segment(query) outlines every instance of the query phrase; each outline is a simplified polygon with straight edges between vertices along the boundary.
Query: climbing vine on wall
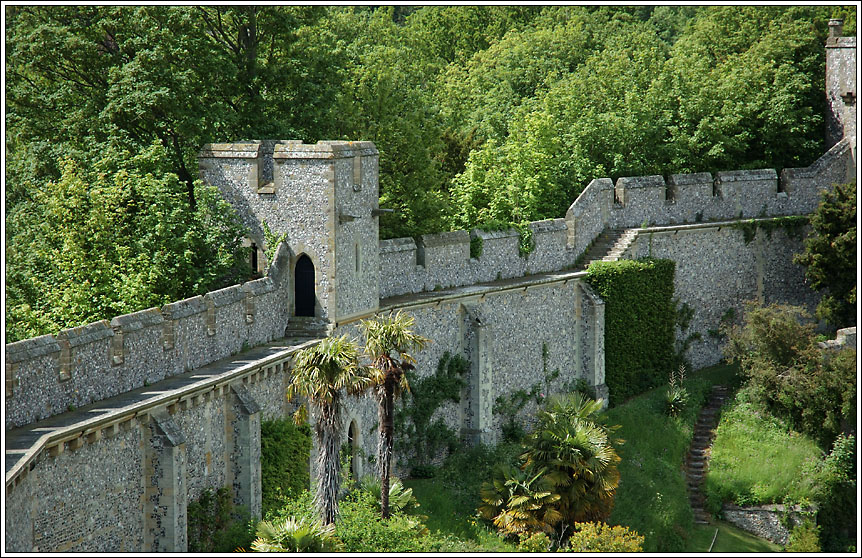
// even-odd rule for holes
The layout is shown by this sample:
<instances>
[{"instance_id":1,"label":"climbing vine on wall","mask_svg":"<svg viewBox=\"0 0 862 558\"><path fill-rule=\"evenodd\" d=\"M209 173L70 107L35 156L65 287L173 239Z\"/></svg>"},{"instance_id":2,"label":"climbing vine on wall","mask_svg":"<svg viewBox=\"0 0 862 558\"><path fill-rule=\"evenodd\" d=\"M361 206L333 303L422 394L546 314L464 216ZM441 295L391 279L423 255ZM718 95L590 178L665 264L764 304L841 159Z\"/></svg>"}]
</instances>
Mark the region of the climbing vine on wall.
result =
<instances>
[{"instance_id":1,"label":"climbing vine on wall","mask_svg":"<svg viewBox=\"0 0 862 558\"><path fill-rule=\"evenodd\" d=\"M262 505L264 513L280 508L287 498L297 495L309 487L309 463L311 448L311 436L310 427L306 424L297 426L292 420L261 421L261 459Z\"/></svg>"},{"instance_id":2,"label":"climbing vine on wall","mask_svg":"<svg viewBox=\"0 0 862 558\"><path fill-rule=\"evenodd\" d=\"M744 241L746 245L754 240L758 229L762 229L767 234L767 238L771 238L772 231L780 228L785 230L788 237L800 240L802 239L804 228L809 222L808 216L786 216L772 219L762 220L758 220L752 219L739 221L729 226L743 232Z\"/></svg>"},{"instance_id":3,"label":"climbing vine on wall","mask_svg":"<svg viewBox=\"0 0 862 558\"><path fill-rule=\"evenodd\" d=\"M469 361L463 357L446 352L440 359L434 374L421 378L417 377L415 371L407 371L410 393L401 398L401 407L395 412L396 431L401 438L398 446L412 449L408 464L415 469L427 467L443 450L451 452L458 446L459 438L458 433L446 424L442 418L434 418L435 413L444 403L459 403L462 390L466 385L465 376L469 369Z\"/></svg>"},{"instance_id":4,"label":"climbing vine on wall","mask_svg":"<svg viewBox=\"0 0 862 558\"><path fill-rule=\"evenodd\" d=\"M504 442L520 442L526 433L522 422L519 418L520 411L532 400L538 405L542 403L550 393L552 382L560 376L560 369L548 370L548 359L549 351L547 343L542 342L542 379L531 386L529 390L520 389L498 396L495 400L492 410L493 414L500 416L502 420L501 433ZM577 391L577 389L570 389L567 391Z\"/></svg>"},{"instance_id":5,"label":"climbing vine on wall","mask_svg":"<svg viewBox=\"0 0 862 558\"><path fill-rule=\"evenodd\" d=\"M205 489L197 500L187 503L187 535L189 552L197 553L232 552L241 547L249 547L254 537L254 522L250 520L247 509L234 507L231 488L222 487L214 492L210 489Z\"/></svg>"},{"instance_id":6,"label":"climbing vine on wall","mask_svg":"<svg viewBox=\"0 0 862 558\"><path fill-rule=\"evenodd\" d=\"M615 404L663 383L675 360L675 332L677 313L673 298L674 286L675 261L647 258L640 260L622 260L614 262L593 262L587 270L587 282L605 299L605 378L610 394L610 404Z\"/></svg>"}]
</instances>

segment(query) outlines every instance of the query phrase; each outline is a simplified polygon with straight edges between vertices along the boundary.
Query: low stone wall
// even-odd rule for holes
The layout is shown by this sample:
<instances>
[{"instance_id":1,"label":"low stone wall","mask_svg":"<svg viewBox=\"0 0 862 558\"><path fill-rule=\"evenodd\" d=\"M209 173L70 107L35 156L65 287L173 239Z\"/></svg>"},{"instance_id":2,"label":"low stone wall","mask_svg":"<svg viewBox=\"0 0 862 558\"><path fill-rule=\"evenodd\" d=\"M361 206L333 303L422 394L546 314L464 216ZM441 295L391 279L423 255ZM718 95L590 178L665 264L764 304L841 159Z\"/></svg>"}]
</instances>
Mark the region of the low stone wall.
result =
<instances>
[{"instance_id":1,"label":"low stone wall","mask_svg":"<svg viewBox=\"0 0 862 558\"><path fill-rule=\"evenodd\" d=\"M812 512L803 510L797 506L789 509L782 505L773 505L742 507L726 504L722 508L722 513L725 521L735 526L759 537L780 545L788 544L790 530L797 525L801 524Z\"/></svg>"}]
</instances>

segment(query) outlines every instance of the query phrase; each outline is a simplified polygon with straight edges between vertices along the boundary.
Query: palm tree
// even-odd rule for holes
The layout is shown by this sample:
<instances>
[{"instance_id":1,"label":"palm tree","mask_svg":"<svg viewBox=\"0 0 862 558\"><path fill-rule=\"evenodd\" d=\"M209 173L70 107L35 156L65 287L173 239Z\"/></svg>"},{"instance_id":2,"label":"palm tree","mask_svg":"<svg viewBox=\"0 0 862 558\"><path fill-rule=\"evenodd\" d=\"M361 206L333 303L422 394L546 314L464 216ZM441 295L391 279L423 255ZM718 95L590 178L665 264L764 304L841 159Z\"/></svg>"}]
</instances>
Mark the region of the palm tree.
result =
<instances>
[{"instance_id":1,"label":"palm tree","mask_svg":"<svg viewBox=\"0 0 862 558\"><path fill-rule=\"evenodd\" d=\"M409 351L424 349L429 340L411 331L415 321L411 316L400 312L359 322L366 340L365 351L371 362L370 373L378 407L379 429L378 458L378 469L381 480L381 514L383 518L389 518L389 481L394 427L393 423L394 411L394 401L404 389L409 390L405 372L414 368L415 362Z\"/></svg>"},{"instance_id":2,"label":"palm tree","mask_svg":"<svg viewBox=\"0 0 862 558\"><path fill-rule=\"evenodd\" d=\"M314 428L318 446L317 466L318 474L315 500L324 525L330 525L335 521L340 480L339 471L339 454L342 426L341 409L343 393L358 395L368 387L370 381L366 369L359 364L359 346L345 336L324 339L318 344L298 352L293 363L293 377L287 389L287 395L290 400L297 395L304 396L309 408L315 416ZM301 417L301 409L294 418Z\"/></svg>"},{"instance_id":3,"label":"palm tree","mask_svg":"<svg viewBox=\"0 0 862 558\"><path fill-rule=\"evenodd\" d=\"M268 521L261 521L258 525L256 532L256 538L251 545L251 549L256 552L332 552L341 550L343 546L340 541L335 535L334 525L323 525L317 521L313 521L303 517L297 519L292 516L278 520Z\"/></svg>"},{"instance_id":4,"label":"palm tree","mask_svg":"<svg viewBox=\"0 0 862 558\"><path fill-rule=\"evenodd\" d=\"M570 525L577 522L606 520L613 506L616 489L619 483L620 475L617 466L620 460L615 448L624 441L614 437L614 431L619 427L608 427L602 423L599 415L603 402L594 400L577 393L550 397L545 407L538 414L538 425L527 441L527 449L522 457L525 461L525 465L543 473L543 477L552 484L554 492L561 496L557 506L563 521L563 525Z\"/></svg>"},{"instance_id":5,"label":"palm tree","mask_svg":"<svg viewBox=\"0 0 862 558\"><path fill-rule=\"evenodd\" d=\"M532 534L537 532L552 533L556 524L562 519L557 509L560 496L553 491L553 486L542 477L542 473L529 468L522 469L508 464L501 464L494 467L492 481L482 483L480 491L482 504L477 508L481 516L492 521L499 531L506 535Z\"/></svg>"}]
</instances>

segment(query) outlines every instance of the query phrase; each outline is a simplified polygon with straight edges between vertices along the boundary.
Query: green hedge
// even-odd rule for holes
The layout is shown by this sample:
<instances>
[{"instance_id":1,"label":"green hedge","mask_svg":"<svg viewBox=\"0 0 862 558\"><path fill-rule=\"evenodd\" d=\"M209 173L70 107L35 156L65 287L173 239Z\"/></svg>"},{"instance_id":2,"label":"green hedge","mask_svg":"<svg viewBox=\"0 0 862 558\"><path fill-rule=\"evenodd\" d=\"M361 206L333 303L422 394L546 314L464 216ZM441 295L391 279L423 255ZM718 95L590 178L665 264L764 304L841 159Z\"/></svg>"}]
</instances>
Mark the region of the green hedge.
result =
<instances>
[{"instance_id":1,"label":"green hedge","mask_svg":"<svg viewBox=\"0 0 862 558\"><path fill-rule=\"evenodd\" d=\"M640 260L622 260L614 262L593 262L587 270L587 281L605 301L605 367L606 381L610 394L610 404L616 404L665 382L669 371L674 365L675 306L673 302L675 261L648 258Z\"/></svg>"},{"instance_id":2,"label":"green hedge","mask_svg":"<svg viewBox=\"0 0 862 558\"><path fill-rule=\"evenodd\" d=\"M306 425L296 426L291 418L261 422L261 463L262 485L262 504L264 513L280 508L286 499L299 494L308 489L310 484L309 469L310 454L312 445L310 427Z\"/></svg>"}]
</instances>

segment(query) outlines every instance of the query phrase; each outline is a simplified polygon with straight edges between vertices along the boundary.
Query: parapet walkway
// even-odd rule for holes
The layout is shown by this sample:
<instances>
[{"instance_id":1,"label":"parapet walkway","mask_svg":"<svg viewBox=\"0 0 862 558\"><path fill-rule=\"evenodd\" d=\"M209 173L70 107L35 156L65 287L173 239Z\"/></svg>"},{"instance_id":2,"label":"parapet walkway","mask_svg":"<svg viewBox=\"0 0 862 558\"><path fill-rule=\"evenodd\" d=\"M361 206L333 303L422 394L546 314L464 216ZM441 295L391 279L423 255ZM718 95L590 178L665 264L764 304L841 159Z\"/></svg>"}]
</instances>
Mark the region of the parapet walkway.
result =
<instances>
[{"instance_id":1,"label":"parapet walkway","mask_svg":"<svg viewBox=\"0 0 862 558\"><path fill-rule=\"evenodd\" d=\"M380 300L378 312L436 303L451 299L456 299L468 296L479 296L490 293L521 289L544 284L549 284L582 278L587 275L584 271L568 269L555 272L547 272L462 286L451 287L438 290L396 295Z\"/></svg>"},{"instance_id":2,"label":"parapet walkway","mask_svg":"<svg viewBox=\"0 0 862 558\"><path fill-rule=\"evenodd\" d=\"M122 423L127 423L137 415L157 407L165 406L213 389L217 386L240 379L266 366L283 361L299 349L315 344L319 340L300 335L281 339L220 360L195 370L171 377L158 382L17 428L4 432L5 459L5 472L7 485L36 461L43 450L58 448L60 452L65 443L80 444L84 435L101 435L101 431Z\"/></svg>"}]
</instances>

